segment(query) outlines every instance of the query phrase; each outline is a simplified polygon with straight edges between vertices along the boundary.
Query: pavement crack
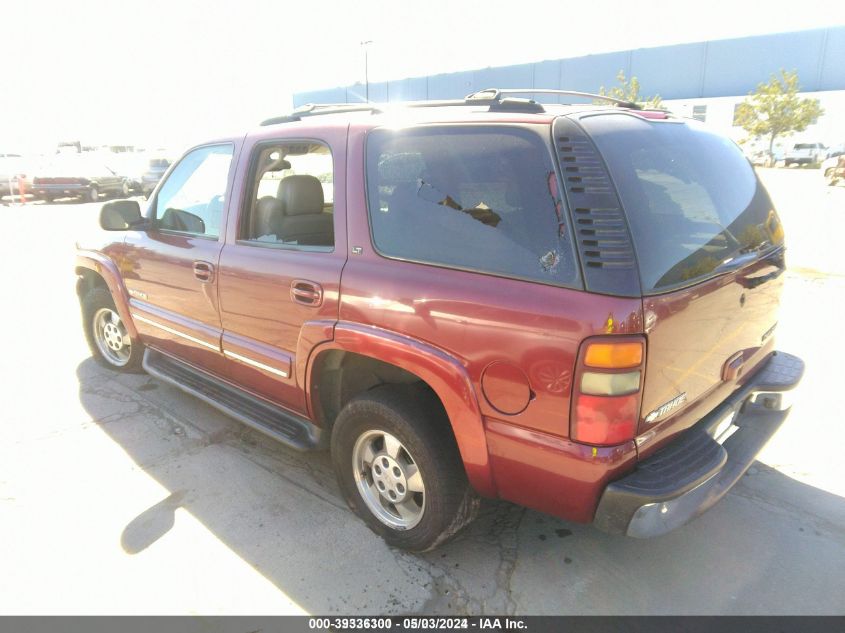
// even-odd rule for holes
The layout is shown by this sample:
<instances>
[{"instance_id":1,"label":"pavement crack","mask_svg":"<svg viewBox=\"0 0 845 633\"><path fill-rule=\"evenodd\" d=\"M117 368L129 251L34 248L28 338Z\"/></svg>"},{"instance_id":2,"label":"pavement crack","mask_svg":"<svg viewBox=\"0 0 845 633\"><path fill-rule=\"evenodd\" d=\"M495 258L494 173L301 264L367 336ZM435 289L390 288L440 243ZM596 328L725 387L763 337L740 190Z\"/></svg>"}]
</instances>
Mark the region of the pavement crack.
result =
<instances>
[{"instance_id":1,"label":"pavement crack","mask_svg":"<svg viewBox=\"0 0 845 633\"><path fill-rule=\"evenodd\" d=\"M433 613L444 615L470 615L479 612L478 606L470 597L471 593L466 590L456 578L449 573L448 568L428 560L422 556L396 550L397 560L402 562L402 567L409 566L414 566L426 572L430 579L430 598L413 614L418 615L429 615Z\"/></svg>"},{"instance_id":2,"label":"pavement crack","mask_svg":"<svg viewBox=\"0 0 845 633\"><path fill-rule=\"evenodd\" d=\"M289 476L279 468L265 462L268 456L262 452L252 452L238 440L227 444L231 448L237 451L248 461L266 472L279 478L299 489L315 497L339 510L349 513L351 512L345 503L341 503L336 496L330 496L328 489L321 485L314 476L314 471L306 460L296 463L283 459L281 455L271 455L277 466L280 462L285 468L300 471L302 476ZM316 483L320 490L303 482L309 482ZM287 450L284 446L279 446L277 451L281 452Z\"/></svg>"},{"instance_id":3,"label":"pavement crack","mask_svg":"<svg viewBox=\"0 0 845 633\"><path fill-rule=\"evenodd\" d=\"M492 613L504 600L504 614L509 615L515 614L517 605L512 595L511 584L518 560L519 542L519 530L527 510L523 507L508 504L499 523L499 533L498 537L500 562L496 575L497 588L490 606L494 608L491 612L485 609L485 612Z\"/></svg>"},{"instance_id":4,"label":"pavement crack","mask_svg":"<svg viewBox=\"0 0 845 633\"><path fill-rule=\"evenodd\" d=\"M511 595L511 583L516 567L519 551L519 530L526 512L524 508L506 502L488 501L482 503L478 518L453 540L434 551L419 556L432 578L432 596L426 604L423 613L438 613L463 615L514 614L518 606ZM467 559L467 551L473 552L473 557Z\"/></svg>"},{"instance_id":5,"label":"pavement crack","mask_svg":"<svg viewBox=\"0 0 845 633\"><path fill-rule=\"evenodd\" d=\"M790 516L799 520L805 520L819 530L823 530L839 538L845 537L845 527L817 514L808 508L800 507L782 498L774 499L751 489L747 486L737 485L731 490L730 494L750 501L766 507L766 509L777 514Z\"/></svg>"}]
</instances>

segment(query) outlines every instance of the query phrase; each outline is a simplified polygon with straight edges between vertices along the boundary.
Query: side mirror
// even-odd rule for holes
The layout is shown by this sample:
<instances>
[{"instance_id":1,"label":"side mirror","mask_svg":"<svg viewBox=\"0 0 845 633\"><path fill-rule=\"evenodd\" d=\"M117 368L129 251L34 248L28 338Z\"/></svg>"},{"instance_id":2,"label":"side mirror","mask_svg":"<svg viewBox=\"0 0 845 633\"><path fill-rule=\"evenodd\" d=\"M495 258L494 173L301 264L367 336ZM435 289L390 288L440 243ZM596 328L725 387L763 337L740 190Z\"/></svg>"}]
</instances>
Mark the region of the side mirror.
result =
<instances>
[{"instance_id":1,"label":"side mirror","mask_svg":"<svg viewBox=\"0 0 845 633\"><path fill-rule=\"evenodd\" d=\"M133 200L118 200L104 204L101 209L100 216L100 225L104 230L111 231L122 231L136 229L140 230L144 228L146 223L141 214L140 206L138 202Z\"/></svg>"}]
</instances>

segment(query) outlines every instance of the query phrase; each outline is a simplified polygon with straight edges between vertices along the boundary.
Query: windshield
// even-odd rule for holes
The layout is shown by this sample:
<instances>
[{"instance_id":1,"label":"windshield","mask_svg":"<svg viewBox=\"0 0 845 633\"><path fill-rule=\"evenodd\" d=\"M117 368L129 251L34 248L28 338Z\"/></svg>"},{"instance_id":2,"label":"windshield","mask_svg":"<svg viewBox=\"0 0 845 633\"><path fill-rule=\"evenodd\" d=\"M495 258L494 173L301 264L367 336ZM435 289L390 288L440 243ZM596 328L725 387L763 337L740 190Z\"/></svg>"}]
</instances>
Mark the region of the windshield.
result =
<instances>
[{"instance_id":1,"label":"windshield","mask_svg":"<svg viewBox=\"0 0 845 633\"><path fill-rule=\"evenodd\" d=\"M702 125L692 121L683 123L652 121L625 114L605 114L582 119L582 125L590 134L607 162L621 198L633 235L644 292L661 291L693 283L749 259L748 254L767 249L783 242L783 231L768 195L739 148L728 139L710 132Z\"/></svg>"}]
</instances>

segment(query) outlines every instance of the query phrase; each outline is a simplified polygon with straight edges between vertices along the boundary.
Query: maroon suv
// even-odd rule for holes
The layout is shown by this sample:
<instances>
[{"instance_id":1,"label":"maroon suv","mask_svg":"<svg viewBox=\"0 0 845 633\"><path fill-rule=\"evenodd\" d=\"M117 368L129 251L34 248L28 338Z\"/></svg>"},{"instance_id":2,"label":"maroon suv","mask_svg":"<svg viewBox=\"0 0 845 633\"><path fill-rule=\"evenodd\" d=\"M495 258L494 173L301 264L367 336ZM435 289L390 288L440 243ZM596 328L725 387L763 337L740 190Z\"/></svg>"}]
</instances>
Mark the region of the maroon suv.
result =
<instances>
[{"instance_id":1,"label":"maroon suv","mask_svg":"<svg viewBox=\"0 0 845 633\"><path fill-rule=\"evenodd\" d=\"M543 105L493 89L456 102L304 108L240 137L222 139L193 148L167 171L143 215L136 201L114 201L102 207L102 241L80 246L76 266L85 332L95 358L113 369L149 372L298 450L330 447L341 490L353 510L390 544L418 551L435 547L473 519L480 496L506 499L559 517L638 537L657 536L684 524L714 504L737 481L788 414L785 393L798 384L804 363L773 346L784 268L783 229L766 191L738 147L698 123L622 102L604 105Z\"/></svg>"}]
</instances>

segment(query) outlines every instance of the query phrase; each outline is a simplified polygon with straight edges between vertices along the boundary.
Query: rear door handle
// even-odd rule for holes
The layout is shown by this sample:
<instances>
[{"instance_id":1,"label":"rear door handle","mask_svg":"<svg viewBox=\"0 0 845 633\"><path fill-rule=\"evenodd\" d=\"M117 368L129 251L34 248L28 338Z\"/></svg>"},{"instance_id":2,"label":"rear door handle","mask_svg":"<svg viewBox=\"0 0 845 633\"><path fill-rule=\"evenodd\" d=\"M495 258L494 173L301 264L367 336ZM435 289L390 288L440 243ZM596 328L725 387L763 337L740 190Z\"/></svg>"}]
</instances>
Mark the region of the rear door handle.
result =
<instances>
[{"instance_id":1,"label":"rear door handle","mask_svg":"<svg viewBox=\"0 0 845 633\"><path fill-rule=\"evenodd\" d=\"M731 381L740 377L743 371L744 359L744 353L740 351L731 356L724 364L722 374L722 379L725 381Z\"/></svg>"},{"instance_id":2,"label":"rear door handle","mask_svg":"<svg viewBox=\"0 0 845 633\"><path fill-rule=\"evenodd\" d=\"M316 307L322 305L323 295L322 287L318 284L307 280L296 279L291 282L290 296L293 301L311 307Z\"/></svg>"},{"instance_id":3,"label":"rear door handle","mask_svg":"<svg viewBox=\"0 0 845 633\"><path fill-rule=\"evenodd\" d=\"M743 288L750 289L757 287L777 278L784 272L784 268L778 268L777 270L761 276L755 277L751 277L745 276L736 278L738 282Z\"/></svg>"},{"instance_id":4,"label":"rear door handle","mask_svg":"<svg viewBox=\"0 0 845 633\"><path fill-rule=\"evenodd\" d=\"M193 262L193 271L196 278L202 282L207 283L213 281L214 273L214 267L211 263L199 260Z\"/></svg>"}]
</instances>

